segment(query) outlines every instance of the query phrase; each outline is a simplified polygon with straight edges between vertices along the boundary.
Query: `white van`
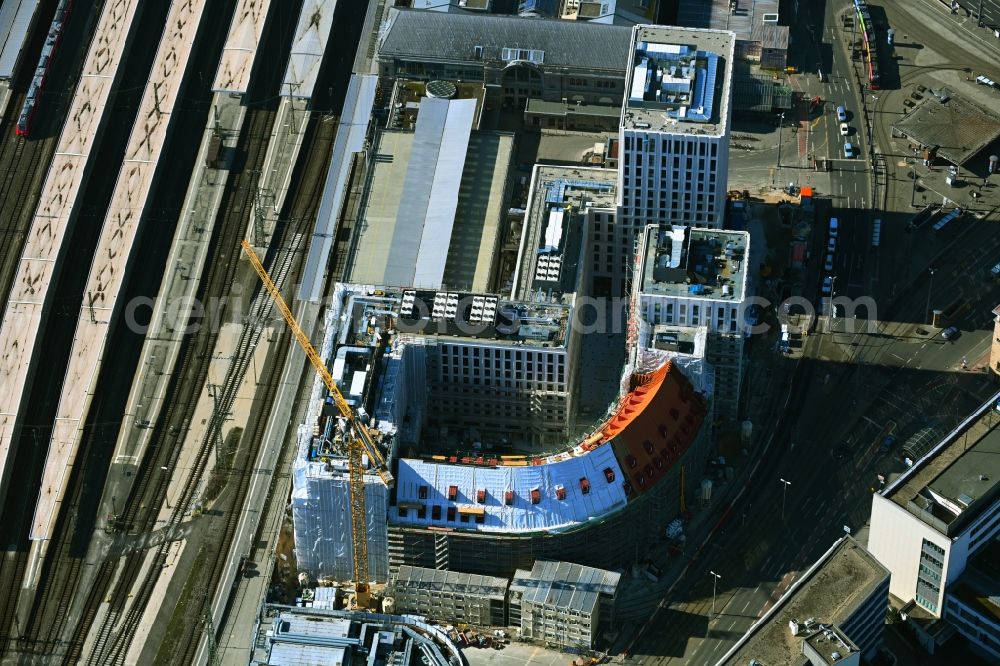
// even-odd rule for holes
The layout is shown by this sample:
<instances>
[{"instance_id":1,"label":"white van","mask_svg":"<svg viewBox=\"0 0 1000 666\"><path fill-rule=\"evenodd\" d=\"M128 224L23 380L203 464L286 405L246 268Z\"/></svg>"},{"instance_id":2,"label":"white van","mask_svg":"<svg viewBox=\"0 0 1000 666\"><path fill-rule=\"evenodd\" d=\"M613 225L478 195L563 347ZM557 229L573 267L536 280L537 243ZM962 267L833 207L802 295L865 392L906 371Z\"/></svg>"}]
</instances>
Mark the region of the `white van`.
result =
<instances>
[{"instance_id":1,"label":"white van","mask_svg":"<svg viewBox=\"0 0 1000 666\"><path fill-rule=\"evenodd\" d=\"M847 122L847 116L846 111L844 106L838 106L836 110L837 116L839 122Z\"/></svg>"},{"instance_id":2,"label":"white van","mask_svg":"<svg viewBox=\"0 0 1000 666\"><path fill-rule=\"evenodd\" d=\"M832 238L838 238L839 223L837 218L831 218L829 222L829 236Z\"/></svg>"}]
</instances>

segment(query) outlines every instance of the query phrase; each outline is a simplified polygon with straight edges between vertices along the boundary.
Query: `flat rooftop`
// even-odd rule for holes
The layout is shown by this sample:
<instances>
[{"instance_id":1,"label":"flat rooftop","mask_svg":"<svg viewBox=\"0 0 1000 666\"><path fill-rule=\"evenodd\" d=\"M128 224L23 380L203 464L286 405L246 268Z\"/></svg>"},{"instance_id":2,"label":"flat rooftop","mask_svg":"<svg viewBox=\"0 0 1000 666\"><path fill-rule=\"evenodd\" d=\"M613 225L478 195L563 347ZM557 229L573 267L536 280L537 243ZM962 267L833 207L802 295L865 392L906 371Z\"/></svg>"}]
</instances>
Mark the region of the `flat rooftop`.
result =
<instances>
[{"instance_id":1,"label":"flat rooftop","mask_svg":"<svg viewBox=\"0 0 1000 666\"><path fill-rule=\"evenodd\" d=\"M860 652L858 647L841 631L835 626L830 626L813 632L804 639L815 655L816 661L832 666L840 662L852 654Z\"/></svg>"},{"instance_id":2,"label":"flat rooftop","mask_svg":"<svg viewBox=\"0 0 1000 666\"><path fill-rule=\"evenodd\" d=\"M752 41L754 27L764 23L764 18L773 15L776 20L779 9L779 0L738 0L735 11L730 10L730 0L686 0L680 3L676 21L677 25L694 28L734 31L737 39L743 41Z\"/></svg>"},{"instance_id":3,"label":"flat rooftop","mask_svg":"<svg viewBox=\"0 0 1000 666\"><path fill-rule=\"evenodd\" d=\"M565 347L571 312L570 306L554 303L513 301L489 294L477 294L447 291L407 290L401 293L397 325L399 333L409 335L440 336L486 342L500 342L535 347Z\"/></svg>"},{"instance_id":4,"label":"flat rooftop","mask_svg":"<svg viewBox=\"0 0 1000 666\"><path fill-rule=\"evenodd\" d=\"M803 661L801 642L810 634L793 635L788 624L794 620L801 622L812 619L825 625L837 625L849 617L856 609L877 587L888 579L890 573L877 560L852 538L848 536L842 538L815 564L793 586L764 617L756 623L718 663L733 666L746 666L754 659L767 666L799 666Z\"/></svg>"},{"instance_id":5,"label":"flat rooftop","mask_svg":"<svg viewBox=\"0 0 1000 666\"><path fill-rule=\"evenodd\" d=\"M661 324L653 327L649 342L649 348L681 354L699 357L704 357L706 340L705 327L697 327Z\"/></svg>"},{"instance_id":6,"label":"flat rooftop","mask_svg":"<svg viewBox=\"0 0 1000 666\"><path fill-rule=\"evenodd\" d=\"M936 148L937 155L956 165L963 165L1000 136L1000 118L951 93L941 92L949 97L945 103L930 95L912 111L893 125L894 129L927 148Z\"/></svg>"},{"instance_id":7,"label":"flat rooftop","mask_svg":"<svg viewBox=\"0 0 1000 666\"><path fill-rule=\"evenodd\" d=\"M575 293L579 286L579 271L585 262L580 259L586 240L587 225L585 212L590 207L604 209L613 216L615 207L617 171L609 169L536 165L533 172L531 188L524 224L521 234L520 258L515 285L517 298L532 300L534 294Z\"/></svg>"},{"instance_id":8,"label":"flat rooftop","mask_svg":"<svg viewBox=\"0 0 1000 666\"><path fill-rule=\"evenodd\" d=\"M303 664L322 664L333 666L368 663L396 663L405 655L423 655L425 663L435 666L450 666L452 660L460 660L459 650L442 631L425 623L422 617L364 613L315 608L304 608L265 603L260 610L260 618L255 635L251 637L252 663L274 666L299 666Z\"/></svg>"},{"instance_id":9,"label":"flat rooftop","mask_svg":"<svg viewBox=\"0 0 1000 666\"><path fill-rule=\"evenodd\" d=\"M940 445L925 458L917 462L906 475L883 491L883 495L918 517L931 527L949 536L957 533L983 511L992 506L1000 491L1000 417L991 402L981 415L973 420L945 446Z\"/></svg>"},{"instance_id":10,"label":"flat rooftop","mask_svg":"<svg viewBox=\"0 0 1000 666\"><path fill-rule=\"evenodd\" d=\"M663 26L643 25L634 29L622 122L626 129L648 130L669 133L720 136L726 133L728 124L735 37L732 32Z\"/></svg>"},{"instance_id":11,"label":"flat rooftop","mask_svg":"<svg viewBox=\"0 0 1000 666\"><path fill-rule=\"evenodd\" d=\"M579 0L576 4L564 3L563 19L576 20L585 20L614 25L634 25L638 23L646 23L655 21L658 3L647 0Z\"/></svg>"},{"instance_id":12,"label":"flat rooftop","mask_svg":"<svg viewBox=\"0 0 1000 666\"><path fill-rule=\"evenodd\" d=\"M473 129L479 129L482 113L485 106L485 85L481 82L437 81L425 81L405 79L397 79L393 89L393 97L391 105L392 113L388 127L392 129L414 129L422 101L428 97L428 93L450 99L474 99L477 105L473 123Z\"/></svg>"},{"instance_id":13,"label":"flat rooftop","mask_svg":"<svg viewBox=\"0 0 1000 666\"><path fill-rule=\"evenodd\" d=\"M749 250L749 236L748 232L676 227L669 231L655 228L647 229L641 281L641 293L655 295L714 300L739 303L745 298Z\"/></svg>"}]
</instances>

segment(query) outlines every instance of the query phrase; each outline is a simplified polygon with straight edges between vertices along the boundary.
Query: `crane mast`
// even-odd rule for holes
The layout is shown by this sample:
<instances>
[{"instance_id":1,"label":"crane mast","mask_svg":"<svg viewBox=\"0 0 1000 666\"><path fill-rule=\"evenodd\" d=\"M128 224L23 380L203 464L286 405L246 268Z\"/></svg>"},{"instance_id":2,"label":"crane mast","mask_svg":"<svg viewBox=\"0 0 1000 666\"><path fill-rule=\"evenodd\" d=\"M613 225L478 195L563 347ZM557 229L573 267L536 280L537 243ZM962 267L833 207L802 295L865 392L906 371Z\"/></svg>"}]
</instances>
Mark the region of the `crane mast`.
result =
<instances>
[{"instance_id":1,"label":"crane mast","mask_svg":"<svg viewBox=\"0 0 1000 666\"><path fill-rule=\"evenodd\" d=\"M241 245L243 250L283 317L296 340L323 381L343 420L342 425L348 453L349 488L353 550L353 571L357 602L359 606L366 607L370 596L367 542L363 454L368 453L370 462L388 486L392 485L393 479L386 467L384 458L373 443L366 425L360 422L335 383L325 364L292 313L248 240L243 240Z\"/></svg>"}]
</instances>

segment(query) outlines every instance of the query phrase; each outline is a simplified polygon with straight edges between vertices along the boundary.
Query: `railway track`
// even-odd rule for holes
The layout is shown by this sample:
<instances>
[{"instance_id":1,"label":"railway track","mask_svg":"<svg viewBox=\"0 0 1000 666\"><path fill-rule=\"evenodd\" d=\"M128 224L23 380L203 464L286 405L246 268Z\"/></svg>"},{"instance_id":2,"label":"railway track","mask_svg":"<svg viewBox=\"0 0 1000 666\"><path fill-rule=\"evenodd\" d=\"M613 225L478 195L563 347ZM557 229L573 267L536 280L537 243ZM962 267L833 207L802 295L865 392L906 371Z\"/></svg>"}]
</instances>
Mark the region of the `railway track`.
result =
<instances>
[{"instance_id":1,"label":"railway track","mask_svg":"<svg viewBox=\"0 0 1000 666\"><path fill-rule=\"evenodd\" d=\"M12 642L20 632L20 627L15 626L16 603L21 583L27 564L28 554L26 550L16 549L15 543L15 549L5 551L0 562L0 590L11 602L0 603L0 626L4 629L0 636L0 654L6 654Z\"/></svg>"},{"instance_id":2,"label":"railway track","mask_svg":"<svg viewBox=\"0 0 1000 666\"><path fill-rule=\"evenodd\" d=\"M29 140L15 134L14 129L16 118L26 94L21 92L12 97L2 120L3 139L0 143L0 312L4 309L16 268L40 193L41 180L39 170L48 167L54 148L54 139Z\"/></svg>"},{"instance_id":3,"label":"railway track","mask_svg":"<svg viewBox=\"0 0 1000 666\"><path fill-rule=\"evenodd\" d=\"M251 362L273 308L269 294L258 289L253 301L234 351L232 364L224 382L214 394L217 406L208 425L204 445L196 457L194 468L181 494L182 499L175 507L173 520L178 520L192 510L196 491L205 472L213 450L221 444L224 423L236 400L239 389L250 368ZM220 583L240 515L240 509L253 477L252 471L270 414L267 410L258 410L242 435L241 442L246 442L248 447L239 457L244 463L228 477L229 506L221 510L226 516L224 523L213 528L221 534L221 540L210 557L210 563L204 572L193 572L207 577L206 583L209 590ZM115 642L101 641L102 652L93 654L95 663L123 664L133 636L155 587L166 553L165 544L133 598L132 606L122 619L117 632L122 639ZM316 187L311 213L296 218L284 233L285 240L274 255L271 272L278 285L287 283L296 259L300 258L307 225L318 206L319 191ZM198 645L200 618L195 616L183 625L191 634L189 639L176 642L184 650L172 660L189 664L194 658ZM277 393L279 373L274 372L259 392L258 398L262 404L272 404ZM276 368L282 367L288 348L288 340L283 336L279 339L274 362ZM209 591L204 598L202 610L212 596Z\"/></svg>"},{"instance_id":4,"label":"railway track","mask_svg":"<svg viewBox=\"0 0 1000 666\"><path fill-rule=\"evenodd\" d=\"M154 426L154 435L146 452L124 510L116 522L117 528L133 533L149 532L153 528L170 480L168 471L174 467L205 383L218 332L209 326L204 326L184 343L174 380L169 388L165 403L169 407ZM128 554L120 568L117 562L106 562L99 573L94 588L88 595L82 620L75 628L70 643L69 661L81 660L84 645L92 627L96 634L87 662L96 664L119 663L128 651L133 633L164 562L167 545L158 546L150 572L134 596L129 597L142 569L145 552ZM239 259L239 242L245 231L275 113L267 109L249 109L238 147L247 157L245 166L240 172L232 174L212 240L214 250L208 261L197 297L208 308L225 306L224 298L235 278ZM191 508L193 491L197 488L214 443L207 437L178 501L172 510L170 524L179 523ZM108 602L104 618L98 618L103 602ZM208 311L206 321L217 321L216 313Z\"/></svg>"},{"instance_id":5,"label":"railway track","mask_svg":"<svg viewBox=\"0 0 1000 666\"><path fill-rule=\"evenodd\" d=\"M307 135L309 149L303 164L304 176L291 199L291 219L281 236L269 271L279 288L300 275L307 234L318 210L322 187L335 127L313 117ZM208 592L203 598L200 616L211 613L211 601L217 588L227 582L222 580L244 501L253 478L253 465L259 454L265 431L271 415L270 410L260 410L250 422L241 439L249 444L249 450L240 458L245 462L237 474L229 478L236 483L232 504L226 514L226 521L222 529L222 542L215 552L208 569ZM223 390L225 406L217 415L221 429L221 419L231 408L240 384L248 371L253 355L265 328L265 323L272 315L274 308L270 295L258 286L247 321L242 330L234 367ZM277 338L272 373L258 397L262 404L275 404L279 382L291 342L286 330ZM192 630L179 644L184 649L175 661L184 664L193 663L199 647L203 623L195 621L184 624Z\"/></svg>"}]
</instances>

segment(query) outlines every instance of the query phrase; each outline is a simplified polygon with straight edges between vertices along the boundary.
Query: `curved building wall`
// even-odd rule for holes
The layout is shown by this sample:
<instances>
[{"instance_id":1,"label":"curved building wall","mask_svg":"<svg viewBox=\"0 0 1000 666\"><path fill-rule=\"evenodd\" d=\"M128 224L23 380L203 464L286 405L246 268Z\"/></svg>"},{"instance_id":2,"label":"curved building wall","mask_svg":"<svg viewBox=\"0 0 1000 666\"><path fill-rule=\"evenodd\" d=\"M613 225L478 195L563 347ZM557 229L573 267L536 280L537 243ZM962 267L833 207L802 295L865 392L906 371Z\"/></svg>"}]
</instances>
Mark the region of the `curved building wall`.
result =
<instances>
[{"instance_id":1,"label":"curved building wall","mask_svg":"<svg viewBox=\"0 0 1000 666\"><path fill-rule=\"evenodd\" d=\"M701 428L707 406L676 366L669 362L654 373L632 375L632 390L623 398L618 409L598 433L580 446L594 450L612 448L624 478L617 478L629 500L625 504L557 531L481 530L449 526L446 509L440 511L441 520L433 524L416 526L406 519L414 509L409 502L401 520L399 504L389 507L389 566L392 573L402 564L511 577L517 568L530 568L536 559L556 559L610 570L630 564L663 538L665 527L680 513L681 479L684 475L684 494L687 502L693 502L710 448L707 428ZM441 469L456 466L441 464Z\"/></svg>"}]
</instances>

